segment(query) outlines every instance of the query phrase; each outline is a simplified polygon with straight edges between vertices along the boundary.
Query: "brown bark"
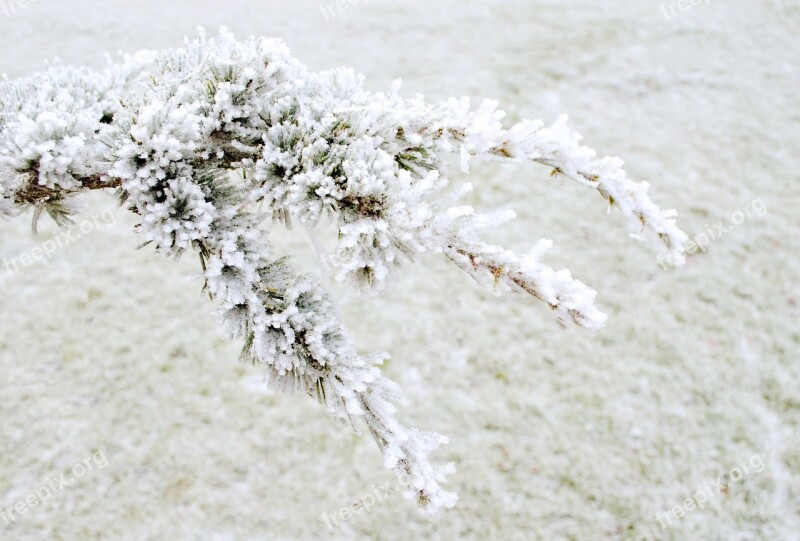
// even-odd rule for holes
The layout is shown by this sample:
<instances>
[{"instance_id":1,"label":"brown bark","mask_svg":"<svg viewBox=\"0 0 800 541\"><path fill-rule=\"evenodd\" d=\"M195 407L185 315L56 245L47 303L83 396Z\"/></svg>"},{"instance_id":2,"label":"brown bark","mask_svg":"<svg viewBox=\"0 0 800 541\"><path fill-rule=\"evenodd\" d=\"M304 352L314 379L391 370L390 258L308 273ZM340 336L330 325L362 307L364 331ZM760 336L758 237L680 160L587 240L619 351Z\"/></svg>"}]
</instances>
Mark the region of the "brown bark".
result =
<instances>
[{"instance_id":1,"label":"brown bark","mask_svg":"<svg viewBox=\"0 0 800 541\"><path fill-rule=\"evenodd\" d=\"M54 189L39 184L35 181L38 177L35 171L30 173L30 181L22 188L14 194L14 200L18 203L38 204L54 197L60 196L66 193L64 190ZM116 188L122 185L121 179L111 178L105 178L98 175L79 179L81 183L81 188L74 190L70 190L70 193L97 189Z\"/></svg>"}]
</instances>

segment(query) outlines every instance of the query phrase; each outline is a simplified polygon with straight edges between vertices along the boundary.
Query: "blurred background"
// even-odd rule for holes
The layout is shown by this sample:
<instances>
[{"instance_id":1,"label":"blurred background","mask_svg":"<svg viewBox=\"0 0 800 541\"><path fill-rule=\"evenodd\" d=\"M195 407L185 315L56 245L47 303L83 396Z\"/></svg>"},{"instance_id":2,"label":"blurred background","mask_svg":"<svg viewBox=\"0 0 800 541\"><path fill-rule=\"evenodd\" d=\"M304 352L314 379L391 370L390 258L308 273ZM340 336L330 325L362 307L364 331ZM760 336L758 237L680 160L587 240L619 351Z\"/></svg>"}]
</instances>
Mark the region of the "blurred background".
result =
<instances>
[{"instance_id":1,"label":"blurred background","mask_svg":"<svg viewBox=\"0 0 800 541\"><path fill-rule=\"evenodd\" d=\"M511 121L568 115L589 146L624 159L630 176L651 181L655 203L679 210L679 223L688 234L709 240L681 269L659 264L651 247L627 238L625 224L593 191L549 176L545 167L473 163L474 205L483 210L512 206L520 217L494 234L497 240L522 252L543 236L556 242L546 261L572 273L595 289L610 323L599 332L559 327L547 308L525 297L486 292L441 257L425 257L406 267L383 297L366 300L336 286L337 301L360 349L393 353L385 372L403 386L411 402L401 416L408 424L446 434L451 442L433 458L457 464L448 486L461 496L456 508L429 522L402 498L373 441L334 424L311 398L266 392L260 367L238 363L239 345L224 340L198 280L193 256L174 263L137 246L134 221L108 194L93 194L69 237L44 218L37 238L30 233L30 215L0 224L0 510L7 510L49 485L51 498L16 515L0 514L0 540L152 539L157 540L608 540L800 540L800 215L800 72L800 4L795 0L498 1L274 0L189 1L0 0L0 71L12 78L31 74L56 56L66 63L103 67L103 53L178 46L201 24L212 34L223 24L237 34L284 38L297 57L316 70L348 65L367 75L367 87L380 92L402 76L405 96L423 93L430 102L457 96L498 99ZM318 272L307 237L275 227L275 242L311 272ZM370 493L382 496L374 506L332 526L326 519ZM61 238L65 247L46 257L31 257L44 242Z\"/></svg>"}]
</instances>

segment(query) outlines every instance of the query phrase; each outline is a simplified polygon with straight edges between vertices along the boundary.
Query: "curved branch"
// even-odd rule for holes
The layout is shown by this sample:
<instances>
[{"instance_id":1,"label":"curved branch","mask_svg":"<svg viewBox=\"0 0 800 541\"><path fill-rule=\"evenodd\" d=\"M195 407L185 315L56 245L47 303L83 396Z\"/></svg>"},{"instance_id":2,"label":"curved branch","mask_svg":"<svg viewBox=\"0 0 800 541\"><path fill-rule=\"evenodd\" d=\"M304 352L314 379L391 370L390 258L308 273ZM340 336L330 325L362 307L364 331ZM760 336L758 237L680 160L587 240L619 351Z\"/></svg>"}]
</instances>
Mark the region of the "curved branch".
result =
<instances>
[{"instance_id":1,"label":"curved branch","mask_svg":"<svg viewBox=\"0 0 800 541\"><path fill-rule=\"evenodd\" d=\"M217 39L187 40L183 49L139 53L101 72L55 66L28 79L0 84L0 215L7 216L32 205L63 223L74 210L63 199L88 190L117 187L139 219L138 235L164 255L176 257L191 249L199 254L206 286L230 335L245 341L241 357L264 366L270 386L281 391L302 391L317 397L335 418L365 423L383 453L386 466L394 470L429 514L454 505L457 496L441 488L453 465L433 466L427 456L447 438L403 426L395 416L400 400L398 386L381 375L378 366L388 355L359 355L320 285L275 257L260 224L269 217L292 218L314 227L325 213L338 220L339 240L331 257L340 277L366 293L381 290L402 261L424 252L442 253L480 283L529 294L549 306L561 320L592 328L602 327L606 317L594 306L595 292L563 270L557 272L539 261L551 243L543 239L524 256L482 241L478 232L514 217L510 214L486 216L459 202L469 186L448 193L449 155L459 152L465 172L471 156L501 160L531 160L593 187L628 217L634 231L651 237L681 261L686 235L675 226L673 212L662 212L647 198L647 184L628 181L618 159L599 159L568 130L564 118L546 130L540 122L523 122L505 130L495 103L486 101L473 112L466 98L429 106L420 98L400 98L398 81L388 93L370 93L363 88L363 78L347 68L312 74L279 42L266 39L239 41L223 30ZM243 176L236 182L229 178L234 170Z\"/></svg>"}]
</instances>

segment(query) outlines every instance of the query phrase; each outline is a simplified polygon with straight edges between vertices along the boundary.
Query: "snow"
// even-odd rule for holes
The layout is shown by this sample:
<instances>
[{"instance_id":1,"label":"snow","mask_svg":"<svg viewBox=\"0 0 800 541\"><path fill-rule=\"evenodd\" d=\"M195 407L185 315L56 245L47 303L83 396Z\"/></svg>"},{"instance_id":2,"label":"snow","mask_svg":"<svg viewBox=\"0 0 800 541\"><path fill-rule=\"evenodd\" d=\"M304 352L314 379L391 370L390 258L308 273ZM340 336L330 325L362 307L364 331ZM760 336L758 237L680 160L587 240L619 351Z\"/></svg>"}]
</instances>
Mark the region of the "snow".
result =
<instances>
[{"instance_id":1,"label":"snow","mask_svg":"<svg viewBox=\"0 0 800 541\"><path fill-rule=\"evenodd\" d=\"M700 4L669 23L655 4L515 2L485 4L360 2L326 20L315 3L197 2L81 3L39 2L0 19L1 69L13 76L28 75L55 54L68 63L103 66L100 52L176 46L196 25L284 38L295 56L316 70L347 64L366 74L369 90L381 91L402 75L404 97L422 91L430 102L464 94L498 99L512 120L570 114L571 126L599 151L623 157L631 177L650 179L654 200L679 211L679 224L691 235L762 196L769 212L749 219L689 259L685 268L662 271L648 246L625 241L621 215L605 216L604 201L590 191L547 177L547 169L532 165L471 163L469 204L486 211L511 203L519 218L491 231L492 241L525 251L546 235L558 248L547 255L598 290L597 304L610 316L606 330L559 329L546 309L523 296L497 296L478 287L435 254L405 266L384 296L367 300L336 286L337 301L360 349L392 351L393 360L383 369L411 395L402 420L447 434L451 443L439 452L459 469L447 485L460 495L459 504L434 523L418 516L412 504L395 495L328 532L320 516L335 512L390 478L375 458L374 443L329 424L321 408L305 397L248 392L239 382L263 369L236 363L239 345L224 340L197 283L181 279L199 272L192 257L175 263L134 249L133 221L120 211L117 225L98 229L47 260L0 275L6 319L0 339L3 437L17 449L0 466L0 507L9 507L53 472L69 467L97 448L105 448L109 467L79 480L46 508L33 508L16 522L10 538L220 538L350 539L715 538L796 539L800 480L797 392L797 165L797 8L788 2ZM664 533L654 517L756 453L764 458L768 469L737 484L703 511L693 511ZM30 237L26 218L0 224L3 258L25 254L55 233L43 218L41 238ZM283 235L276 230L273 239L283 253L302 253L297 264L313 270L313 252L303 235ZM113 204L101 195L83 213L87 219Z\"/></svg>"}]
</instances>

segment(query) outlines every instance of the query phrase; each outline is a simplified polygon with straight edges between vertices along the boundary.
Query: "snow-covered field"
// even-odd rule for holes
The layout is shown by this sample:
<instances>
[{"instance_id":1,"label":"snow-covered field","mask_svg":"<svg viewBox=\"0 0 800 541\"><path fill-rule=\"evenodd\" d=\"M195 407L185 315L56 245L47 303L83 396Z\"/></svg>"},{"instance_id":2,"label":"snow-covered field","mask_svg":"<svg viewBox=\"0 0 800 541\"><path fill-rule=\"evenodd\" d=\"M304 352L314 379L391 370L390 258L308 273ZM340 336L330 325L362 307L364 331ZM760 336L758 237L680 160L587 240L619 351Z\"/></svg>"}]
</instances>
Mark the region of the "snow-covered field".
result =
<instances>
[{"instance_id":1,"label":"snow-covered field","mask_svg":"<svg viewBox=\"0 0 800 541\"><path fill-rule=\"evenodd\" d=\"M386 372L406 389L411 402L402 415L411 425L447 434L451 443L435 456L459 467L449 486L461 496L456 508L429 522L396 492L394 476L383 468L374 442L335 425L312 399L265 392L259 368L238 363L239 345L224 340L197 281L194 257L174 263L137 246L131 219L107 195L95 195L69 237L43 219L39 238L31 234L27 217L0 224L0 278L0 511L30 500L14 520L0 513L0 540L152 539L157 540L557 540L563 539L800 540L800 70L800 4L795 0L702 0L674 6L654 0L352 1L308 1L0 0L0 70L11 77L27 75L57 55L66 63L102 66L102 53L175 46L198 25L282 38L313 69L348 65L367 75L369 88L380 91L401 75L407 95L420 92L433 100L462 95L497 98L512 120L570 114L572 124L595 149L625 158L630 175L652 181L656 203L680 212L680 223L690 235L707 234L708 246L679 269L660 267L651 248L627 238L621 216L607 213L601 197L533 165L472 167L473 203L483 209L512 205L520 217L496 233L499 240L522 251L543 236L556 242L547 262L562 266L596 289L610 324L599 332L559 327L545 307L520 296L494 296L438 257L420 258L382 298L364 299L337 287L337 301L361 348L394 354ZM284 234L276 229L276 240L314 272L310 241L302 234ZM376 504L331 528L323 520L360 499ZM32 257L34 249L58 234L65 245L48 259Z\"/></svg>"}]
</instances>

